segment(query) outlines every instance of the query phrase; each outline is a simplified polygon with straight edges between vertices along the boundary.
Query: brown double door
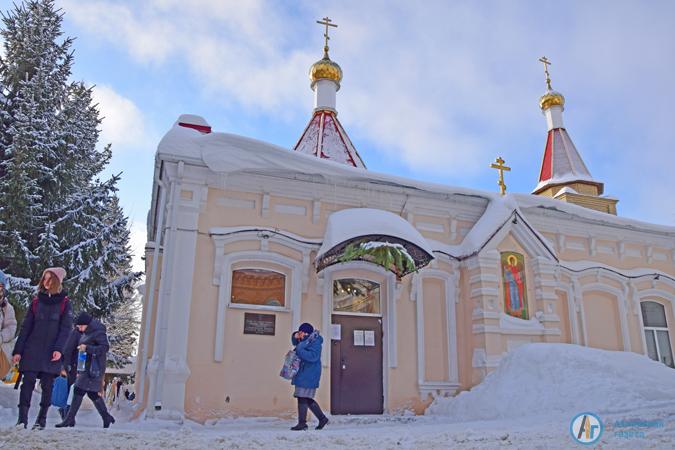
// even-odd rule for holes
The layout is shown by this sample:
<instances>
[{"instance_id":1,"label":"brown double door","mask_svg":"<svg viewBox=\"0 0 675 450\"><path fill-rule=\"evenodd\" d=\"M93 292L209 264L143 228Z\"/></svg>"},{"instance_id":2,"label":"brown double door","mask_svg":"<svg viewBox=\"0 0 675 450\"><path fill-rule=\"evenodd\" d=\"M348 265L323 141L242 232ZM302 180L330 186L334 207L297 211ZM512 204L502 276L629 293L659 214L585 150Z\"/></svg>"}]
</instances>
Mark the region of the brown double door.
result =
<instances>
[{"instance_id":1,"label":"brown double door","mask_svg":"<svg viewBox=\"0 0 675 450\"><path fill-rule=\"evenodd\" d=\"M382 414L384 401L383 394L383 359L382 336L382 319L378 317L342 315L332 315L332 324L340 326L340 340L331 340L331 414Z\"/></svg>"}]
</instances>

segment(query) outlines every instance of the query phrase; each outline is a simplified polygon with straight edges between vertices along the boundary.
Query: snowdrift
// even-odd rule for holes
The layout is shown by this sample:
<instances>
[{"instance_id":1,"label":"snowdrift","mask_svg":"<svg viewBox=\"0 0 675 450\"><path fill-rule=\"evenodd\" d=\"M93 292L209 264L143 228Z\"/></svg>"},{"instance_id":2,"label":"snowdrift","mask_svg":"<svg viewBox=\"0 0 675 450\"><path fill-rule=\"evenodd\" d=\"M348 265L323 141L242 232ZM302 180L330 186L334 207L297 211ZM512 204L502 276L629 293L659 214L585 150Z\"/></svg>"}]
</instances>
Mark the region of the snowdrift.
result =
<instances>
[{"instance_id":1,"label":"snowdrift","mask_svg":"<svg viewBox=\"0 0 675 450\"><path fill-rule=\"evenodd\" d=\"M452 398L437 398L427 410L426 414L447 416L458 421L505 419L517 419L530 416L561 414L573 414L590 411L602 414L627 412L645 408L658 408L669 402L675 405L675 371L642 355L629 352L609 351L566 344L548 344L538 343L525 345L505 355L497 369L486 377L481 384Z\"/></svg>"}]
</instances>

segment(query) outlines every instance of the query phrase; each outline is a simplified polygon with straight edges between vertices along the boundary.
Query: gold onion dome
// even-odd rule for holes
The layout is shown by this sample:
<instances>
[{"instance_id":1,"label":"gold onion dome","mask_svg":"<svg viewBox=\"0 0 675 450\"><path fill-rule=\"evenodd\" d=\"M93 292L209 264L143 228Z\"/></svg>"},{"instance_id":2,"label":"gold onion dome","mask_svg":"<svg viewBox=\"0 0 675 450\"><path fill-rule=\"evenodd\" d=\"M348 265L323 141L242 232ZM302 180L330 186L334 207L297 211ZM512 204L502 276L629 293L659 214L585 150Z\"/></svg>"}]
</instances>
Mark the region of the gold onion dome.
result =
<instances>
[{"instance_id":1,"label":"gold onion dome","mask_svg":"<svg viewBox=\"0 0 675 450\"><path fill-rule=\"evenodd\" d=\"M564 96L560 93L556 91L548 89L545 94L541 96L539 103L542 110L544 110L552 106L556 106L557 105L563 107L565 102Z\"/></svg>"},{"instance_id":2,"label":"gold onion dome","mask_svg":"<svg viewBox=\"0 0 675 450\"><path fill-rule=\"evenodd\" d=\"M312 88L318 80L327 79L335 82L339 88L343 76L341 67L329 58L327 53L325 53L323 58L310 66L309 74Z\"/></svg>"}]
</instances>

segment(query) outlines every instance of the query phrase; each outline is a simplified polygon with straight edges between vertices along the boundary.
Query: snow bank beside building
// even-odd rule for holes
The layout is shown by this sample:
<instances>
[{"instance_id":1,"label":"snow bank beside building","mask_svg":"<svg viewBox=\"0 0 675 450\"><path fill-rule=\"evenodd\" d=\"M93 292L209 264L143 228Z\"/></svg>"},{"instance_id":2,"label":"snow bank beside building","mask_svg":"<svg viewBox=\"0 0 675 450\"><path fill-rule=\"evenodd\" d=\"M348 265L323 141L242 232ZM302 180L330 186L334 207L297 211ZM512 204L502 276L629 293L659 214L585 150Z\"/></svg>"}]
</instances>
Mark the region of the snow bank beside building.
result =
<instances>
[{"instance_id":1,"label":"snow bank beside building","mask_svg":"<svg viewBox=\"0 0 675 450\"><path fill-rule=\"evenodd\" d=\"M496 370L487 376L483 382L472 389L451 398L438 398L427 410L428 415L449 416L452 420L463 421L502 419L517 419L530 416L572 415L586 411L602 414L613 413L623 413L645 408L662 408L667 404L675 404L675 371L642 355L628 352L609 351L566 344L548 344L538 343L522 346L506 355Z\"/></svg>"}]
</instances>

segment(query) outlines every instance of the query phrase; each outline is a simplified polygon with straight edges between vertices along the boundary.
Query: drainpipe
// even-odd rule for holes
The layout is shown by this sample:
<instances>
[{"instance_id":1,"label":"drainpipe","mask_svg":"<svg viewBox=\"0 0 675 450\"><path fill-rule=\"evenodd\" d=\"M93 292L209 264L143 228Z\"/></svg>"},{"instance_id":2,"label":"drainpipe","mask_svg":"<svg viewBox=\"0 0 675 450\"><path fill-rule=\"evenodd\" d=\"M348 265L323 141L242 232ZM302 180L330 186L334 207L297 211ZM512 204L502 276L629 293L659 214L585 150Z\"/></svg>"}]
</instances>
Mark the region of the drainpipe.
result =
<instances>
[{"instance_id":1,"label":"drainpipe","mask_svg":"<svg viewBox=\"0 0 675 450\"><path fill-rule=\"evenodd\" d=\"M141 353L141 358L142 369L140 373L139 385L140 389L137 393L137 403L142 404L145 399L145 386L148 361L148 351L151 323L155 297L155 287L157 280L156 276L158 265L161 235L162 231L166 196L166 189L161 179L162 175L163 166L161 166L159 176L154 180L157 184L159 193L159 200L156 212L158 218L155 229L153 262L146 291L148 298L143 340L143 347Z\"/></svg>"}]
</instances>

